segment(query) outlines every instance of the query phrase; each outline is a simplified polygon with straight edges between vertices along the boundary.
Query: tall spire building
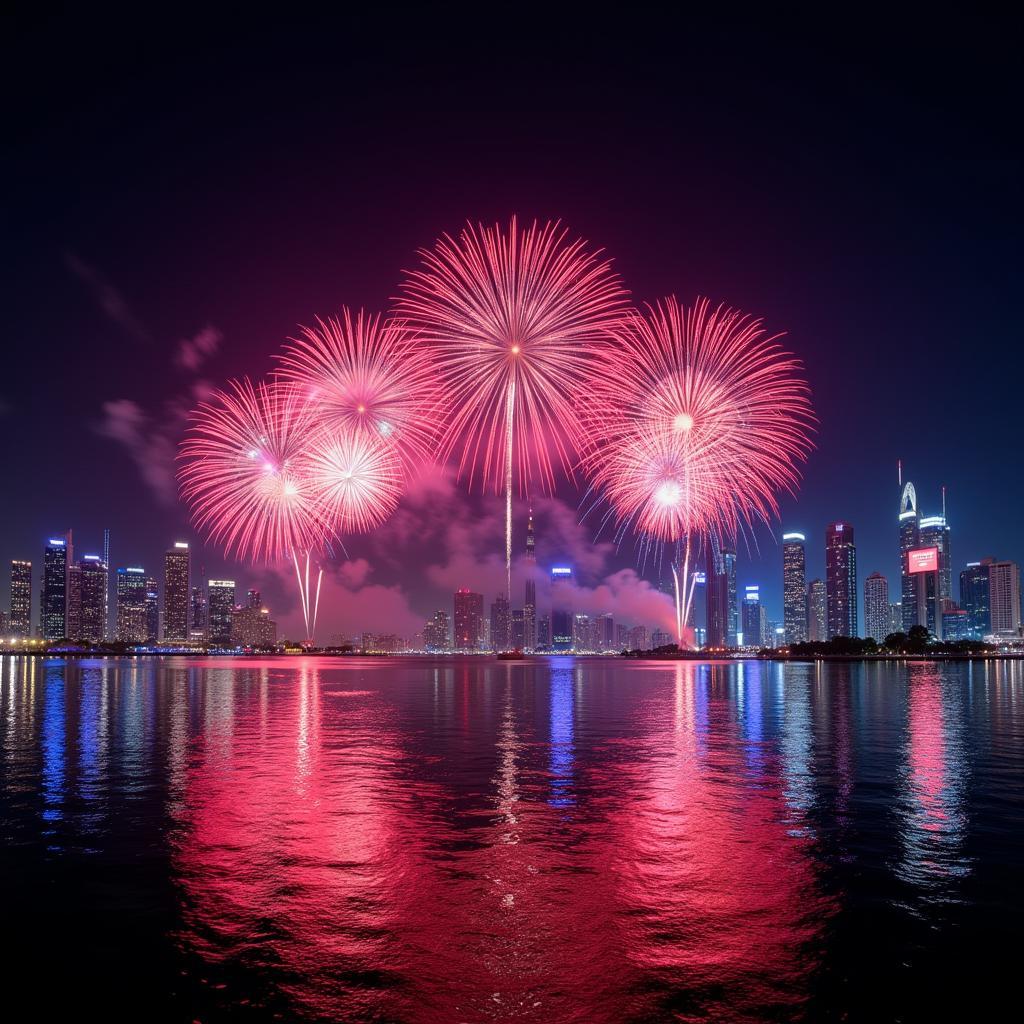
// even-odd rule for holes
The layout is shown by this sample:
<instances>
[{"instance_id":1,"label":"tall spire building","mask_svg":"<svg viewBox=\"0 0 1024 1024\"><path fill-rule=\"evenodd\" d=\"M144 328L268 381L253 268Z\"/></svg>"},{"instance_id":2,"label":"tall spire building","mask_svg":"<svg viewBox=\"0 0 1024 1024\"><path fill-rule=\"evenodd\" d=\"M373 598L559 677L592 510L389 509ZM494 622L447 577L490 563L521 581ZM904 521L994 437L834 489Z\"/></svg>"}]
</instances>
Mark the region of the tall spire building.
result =
<instances>
[{"instance_id":1,"label":"tall spire building","mask_svg":"<svg viewBox=\"0 0 1024 1024\"><path fill-rule=\"evenodd\" d=\"M536 565L535 536L534 522L531 507L529 511L526 538L526 574L523 615L523 649L531 652L536 646L536 583L533 575Z\"/></svg>"},{"instance_id":2,"label":"tall spire building","mask_svg":"<svg viewBox=\"0 0 1024 1024\"><path fill-rule=\"evenodd\" d=\"M919 519L915 486L909 480L902 488L899 510L898 527L901 573L901 598L903 625L903 631L908 632L911 627L918 624L917 599L918 581L916 575L910 572L909 553L920 547Z\"/></svg>"}]
</instances>

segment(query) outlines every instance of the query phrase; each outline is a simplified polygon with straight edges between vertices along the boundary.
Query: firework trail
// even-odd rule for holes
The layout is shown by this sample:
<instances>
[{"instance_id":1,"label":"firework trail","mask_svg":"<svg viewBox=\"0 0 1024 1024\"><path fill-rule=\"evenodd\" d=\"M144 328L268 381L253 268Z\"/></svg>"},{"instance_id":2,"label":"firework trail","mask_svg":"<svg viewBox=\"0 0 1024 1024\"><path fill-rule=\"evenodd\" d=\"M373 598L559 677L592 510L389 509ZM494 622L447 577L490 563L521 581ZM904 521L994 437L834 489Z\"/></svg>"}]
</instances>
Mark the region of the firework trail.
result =
<instances>
[{"instance_id":1,"label":"firework trail","mask_svg":"<svg viewBox=\"0 0 1024 1024\"><path fill-rule=\"evenodd\" d=\"M507 227L467 224L457 239L445 234L431 250L421 250L422 268L408 274L396 312L428 340L448 401L439 454L443 460L459 449L459 475L468 474L470 486L476 476L506 498L506 577L511 598L511 532L513 487L527 495L532 481L548 491L553 487L555 462L571 475L583 431L576 410L579 390L594 349L618 321L626 305L626 293L607 261L580 240L568 241L568 231L557 222L520 228L513 217Z\"/></svg>"},{"instance_id":2,"label":"firework trail","mask_svg":"<svg viewBox=\"0 0 1024 1024\"><path fill-rule=\"evenodd\" d=\"M231 557L269 564L291 558L298 578L308 639L313 637L322 573L318 576L315 595L310 594L309 552L327 541L331 528L310 471L309 447L317 429L311 408L293 386L258 383L245 380L228 382L227 390L218 390L192 414L190 429L180 449L179 479L182 496L191 507L194 526ZM299 555L305 552L305 579L300 570Z\"/></svg>"},{"instance_id":3,"label":"firework trail","mask_svg":"<svg viewBox=\"0 0 1024 1024\"><path fill-rule=\"evenodd\" d=\"M758 521L768 522L778 514L777 493L796 490L800 465L810 450L814 418L800 362L784 351L758 320L703 299L688 308L669 298L626 320L611 344L603 345L580 412L587 437L582 462L593 487L608 502L608 514L620 531L635 530L647 542L680 542L685 553L682 567L673 566L677 599L677 624L680 641L692 598L691 537L719 540L734 538L739 530Z\"/></svg>"},{"instance_id":4,"label":"firework trail","mask_svg":"<svg viewBox=\"0 0 1024 1024\"><path fill-rule=\"evenodd\" d=\"M400 321L383 322L381 317L359 311L354 315L344 306L340 318L318 319L315 327L303 327L299 337L290 339L280 357L279 376L298 387L316 409L318 424L328 435L338 438L362 431L382 439L395 449L407 476L435 457L441 413L441 389L430 351L420 338Z\"/></svg>"}]
</instances>

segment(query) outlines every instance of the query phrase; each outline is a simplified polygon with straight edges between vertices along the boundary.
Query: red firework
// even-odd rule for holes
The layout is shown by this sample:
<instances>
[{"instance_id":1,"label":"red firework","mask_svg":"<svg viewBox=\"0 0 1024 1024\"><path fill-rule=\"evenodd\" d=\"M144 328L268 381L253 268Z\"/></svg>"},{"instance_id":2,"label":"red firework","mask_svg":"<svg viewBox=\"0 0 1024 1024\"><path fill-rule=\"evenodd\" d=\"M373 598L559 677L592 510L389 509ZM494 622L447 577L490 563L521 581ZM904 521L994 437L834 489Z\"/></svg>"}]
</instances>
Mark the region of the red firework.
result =
<instances>
[{"instance_id":1,"label":"red firework","mask_svg":"<svg viewBox=\"0 0 1024 1024\"><path fill-rule=\"evenodd\" d=\"M381 316L359 312L354 315L344 306L340 318L318 319L316 328L301 328L301 336L290 340L281 357L280 375L302 390L316 409L318 422L331 437L339 438L360 430L381 438L396 451L406 472L413 471L433 457L437 439L441 392L431 353L414 332L399 322L382 322Z\"/></svg>"},{"instance_id":2,"label":"red firework","mask_svg":"<svg viewBox=\"0 0 1024 1024\"><path fill-rule=\"evenodd\" d=\"M798 465L809 453L814 419L800 362L783 350L757 319L701 299L689 310L671 297L649 308L648 316L633 315L618 334L615 345L605 345L599 371L589 381L584 415L588 442L583 462L594 487L607 498L617 524L659 541L676 541L694 534L719 539L732 538L744 526L778 515L777 493L794 490L799 480Z\"/></svg>"},{"instance_id":3,"label":"red firework","mask_svg":"<svg viewBox=\"0 0 1024 1024\"><path fill-rule=\"evenodd\" d=\"M193 415L189 432L181 447L179 477L182 495L191 508L194 525L229 556L272 564L323 544L329 531L310 474L309 447L316 429L310 408L293 387L275 384L253 384L247 379L229 382L227 390L217 390Z\"/></svg>"},{"instance_id":4,"label":"red firework","mask_svg":"<svg viewBox=\"0 0 1024 1024\"><path fill-rule=\"evenodd\" d=\"M362 429L356 429L340 433L322 432L312 447L309 478L324 516L342 535L367 532L384 522L396 509L402 490L402 469L394 448L379 436Z\"/></svg>"},{"instance_id":5,"label":"red firework","mask_svg":"<svg viewBox=\"0 0 1024 1024\"><path fill-rule=\"evenodd\" d=\"M421 251L424 268L408 274L397 311L432 344L432 356L445 387L449 411L440 445L443 459L459 448L459 473L478 474L498 492L509 488L509 449L521 493L536 478L549 489L554 483L553 461L558 461L571 474L581 433L574 401L594 347L617 322L626 303L626 293L610 264L582 240L568 241L568 230L556 222L520 230L514 217L507 228L467 224L457 239L445 234L432 249Z\"/></svg>"}]
</instances>

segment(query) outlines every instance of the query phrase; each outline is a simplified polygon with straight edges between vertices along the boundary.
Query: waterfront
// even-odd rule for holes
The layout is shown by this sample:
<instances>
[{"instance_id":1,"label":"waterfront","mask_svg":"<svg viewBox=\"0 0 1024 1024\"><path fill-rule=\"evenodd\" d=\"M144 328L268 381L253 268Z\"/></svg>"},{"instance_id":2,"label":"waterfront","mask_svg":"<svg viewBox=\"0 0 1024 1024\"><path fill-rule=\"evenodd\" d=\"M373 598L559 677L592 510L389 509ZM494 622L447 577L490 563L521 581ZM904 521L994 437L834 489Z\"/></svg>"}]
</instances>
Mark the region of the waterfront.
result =
<instances>
[{"instance_id":1,"label":"waterfront","mask_svg":"<svg viewBox=\"0 0 1024 1024\"><path fill-rule=\"evenodd\" d=\"M488 660L372 659L63 661L6 657L0 678L0 821L9 997L145 1019L399 1021L914 1020L985 1009L1013 990L1017 919L1024 905L1024 667L1017 662L879 663L650 662L566 657L503 663Z\"/></svg>"}]
</instances>

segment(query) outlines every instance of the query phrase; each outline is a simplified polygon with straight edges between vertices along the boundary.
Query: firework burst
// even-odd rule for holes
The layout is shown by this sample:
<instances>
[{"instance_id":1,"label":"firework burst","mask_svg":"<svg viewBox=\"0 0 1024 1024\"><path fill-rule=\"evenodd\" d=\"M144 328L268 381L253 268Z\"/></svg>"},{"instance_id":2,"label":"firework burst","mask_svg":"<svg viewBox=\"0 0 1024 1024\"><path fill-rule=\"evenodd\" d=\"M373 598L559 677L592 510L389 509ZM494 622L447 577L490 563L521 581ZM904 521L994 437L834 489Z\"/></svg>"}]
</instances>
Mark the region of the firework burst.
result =
<instances>
[{"instance_id":1,"label":"firework burst","mask_svg":"<svg viewBox=\"0 0 1024 1024\"><path fill-rule=\"evenodd\" d=\"M439 451L444 459L459 451L459 475L476 476L506 496L506 565L509 588L511 583L511 501L514 486L525 495L533 481L545 489L553 487L556 462L571 475L581 437L576 398L594 348L617 322L626 303L626 293L607 261L580 240L571 241L559 222L520 228L514 217L507 227L467 224L457 239L444 235L431 250L420 251L424 267L407 275L397 313L416 328L430 344L449 404Z\"/></svg>"},{"instance_id":2,"label":"firework burst","mask_svg":"<svg viewBox=\"0 0 1024 1024\"><path fill-rule=\"evenodd\" d=\"M318 319L315 327L302 327L300 336L289 340L280 359L279 375L302 391L316 410L318 423L328 436L340 438L362 431L384 440L398 455L405 473L411 473L433 458L437 443L441 406L441 393L431 354L414 332L398 321L383 322L381 317L343 308L340 318Z\"/></svg>"},{"instance_id":3,"label":"firework burst","mask_svg":"<svg viewBox=\"0 0 1024 1024\"><path fill-rule=\"evenodd\" d=\"M799 479L799 466L810 450L814 418L799 361L784 351L758 320L702 299L688 309L671 297L624 322L613 344L604 345L597 372L589 379L581 414L587 439L582 461L593 487L608 503L608 514L620 532L635 530L643 544L681 541L685 549L684 592L677 595L677 613L685 623L693 584L689 570L691 537L721 542L758 521L769 522L778 512L778 492L794 491Z\"/></svg>"},{"instance_id":4,"label":"firework burst","mask_svg":"<svg viewBox=\"0 0 1024 1024\"><path fill-rule=\"evenodd\" d=\"M229 382L226 390L217 390L193 414L190 428L180 450L179 478L182 495L191 508L194 526L231 556L262 563L275 563L320 544L328 533L309 474L308 446L315 429L310 409L293 388L244 380Z\"/></svg>"}]
</instances>

